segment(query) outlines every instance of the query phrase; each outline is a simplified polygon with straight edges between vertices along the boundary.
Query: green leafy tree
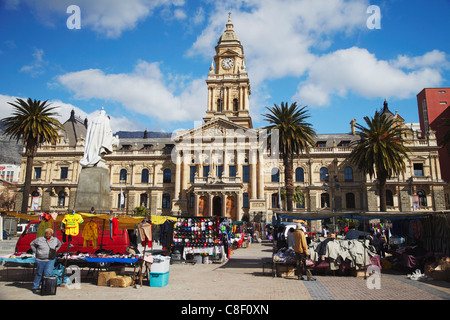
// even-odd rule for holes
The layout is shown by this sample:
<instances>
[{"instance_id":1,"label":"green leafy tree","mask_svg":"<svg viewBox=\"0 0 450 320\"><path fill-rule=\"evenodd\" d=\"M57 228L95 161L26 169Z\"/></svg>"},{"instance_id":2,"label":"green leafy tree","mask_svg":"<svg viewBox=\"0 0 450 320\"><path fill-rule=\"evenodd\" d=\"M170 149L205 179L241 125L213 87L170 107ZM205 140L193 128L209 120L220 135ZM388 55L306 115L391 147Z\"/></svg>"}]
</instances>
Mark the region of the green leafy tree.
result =
<instances>
[{"instance_id":1,"label":"green leafy tree","mask_svg":"<svg viewBox=\"0 0 450 320\"><path fill-rule=\"evenodd\" d=\"M354 142L352 151L349 159L365 174L369 174L371 178L376 175L377 181L377 187L380 199L380 211L386 211L386 182L390 177L403 173L406 168L405 160L409 159L410 150L405 146L404 131L405 130L401 123L396 122L393 118L389 118L383 113L376 111L374 117L364 117L367 127L357 124L356 125L360 139Z\"/></svg>"},{"instance_id":2,"label":"green leafy tree","mask_svg":"<svg viewBox=\"0 0 450 320\"><path fill-rule=\"evenodd\" d=\"M13 106L12 116L2 119L6 127L4 134L10 137L10 139L22 140L25 148L25 154L27 158L26 170L21 210L22 214L27 212L28 201L31 188L32 171L34 158L37 153L38 147L45 142L56 143L59 137L57 130L63 128L62 124L55 118L58 114L53 112L57 107L51 107L47 100L43 102L29 98L28 100L16 99L15 103L9 102L7 103Z\"/></svg>"},{"instance_id":3,"label":"green leafy tree","mask_svg":"<svg viewBox=\"0 0 450 320\"><path fill-rule=\"evenodd\" d=\"M264 120L270 124L264 128L268 131L270 139L274 130L278 130L279 140L279 150L283 160L285 176L286 199L287 211L292 211L293 207L293 196L294 192L293 179L293 157L307 150L309 147L314 145L314 138L316 133L311 124L307 122L309 115L305 107L299 107L294 101L290 106L286 103L282 102L280 106L275 104L273 107L266 107L268 113L264 115Z\"/></svg>"}]
</instances>

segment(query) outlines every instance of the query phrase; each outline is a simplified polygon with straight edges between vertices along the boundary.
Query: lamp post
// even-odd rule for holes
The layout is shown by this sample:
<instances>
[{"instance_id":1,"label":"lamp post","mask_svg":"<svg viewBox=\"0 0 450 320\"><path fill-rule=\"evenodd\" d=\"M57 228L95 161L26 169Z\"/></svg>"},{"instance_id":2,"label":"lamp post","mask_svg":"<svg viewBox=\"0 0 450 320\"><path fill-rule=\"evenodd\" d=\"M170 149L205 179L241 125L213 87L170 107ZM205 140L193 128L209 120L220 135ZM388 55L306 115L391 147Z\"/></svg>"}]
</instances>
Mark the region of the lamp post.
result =
<instances>
[{"instance_id":1,"label":"lamp post","mask_svg":"<svg viewBox=\"0 0 450 320\"><path fill-rule=\"evenodd\" d=\"M331 189L331 203L330 208L333 215L333 231L336 235L336 218L334 214L336 210L335 199L335 191L339 191L340 190L340 186L339 181L336 174L332 176L334 177L333 178L329 185L327 182L324 182L323 185L324 191L328 192L328 189ZM329 181L328 177L330 175L326 174L327 179L325 181Z\"/></svg>"}]
</instances>

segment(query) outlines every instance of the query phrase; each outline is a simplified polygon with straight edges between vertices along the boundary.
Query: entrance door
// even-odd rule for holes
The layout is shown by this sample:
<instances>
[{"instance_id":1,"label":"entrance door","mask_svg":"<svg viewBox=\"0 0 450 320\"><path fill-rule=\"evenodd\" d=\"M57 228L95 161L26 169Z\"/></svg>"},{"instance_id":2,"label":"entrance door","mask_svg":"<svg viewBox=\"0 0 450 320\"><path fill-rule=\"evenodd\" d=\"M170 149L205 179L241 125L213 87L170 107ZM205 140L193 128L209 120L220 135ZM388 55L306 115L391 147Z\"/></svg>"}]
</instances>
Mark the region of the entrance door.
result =
<instances>
[{"instance_id":1,"label":"entrance door","mask_svg":"<svg viewBox=\"0 0 450 320\"><path fill-rule=\"evenodd\" d=\"M213 199L213 215L216 216L222 216L222 197L218 196L215 196Z\"/></svg>"}]
</instances>

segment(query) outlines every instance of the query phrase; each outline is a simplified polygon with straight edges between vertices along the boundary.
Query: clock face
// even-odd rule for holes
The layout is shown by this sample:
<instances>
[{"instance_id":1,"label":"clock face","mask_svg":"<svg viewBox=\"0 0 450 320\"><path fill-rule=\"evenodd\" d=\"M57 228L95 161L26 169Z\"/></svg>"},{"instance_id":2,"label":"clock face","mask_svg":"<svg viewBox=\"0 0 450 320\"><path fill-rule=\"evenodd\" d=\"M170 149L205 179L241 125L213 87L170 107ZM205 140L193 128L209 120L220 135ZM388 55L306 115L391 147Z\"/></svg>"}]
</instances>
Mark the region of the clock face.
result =
<instances>
[{"instance_id":1,"label":"clock face","mask_svg":"<svg viewBox=\"0 0 450 320\"><path fill-rule=\"evenodd\" d=\"M232 58L225 58L224 60L223 58L222 65L224 69L229 69L233 67L234 63L234 59Z\"/></svg>"}]
</instances>

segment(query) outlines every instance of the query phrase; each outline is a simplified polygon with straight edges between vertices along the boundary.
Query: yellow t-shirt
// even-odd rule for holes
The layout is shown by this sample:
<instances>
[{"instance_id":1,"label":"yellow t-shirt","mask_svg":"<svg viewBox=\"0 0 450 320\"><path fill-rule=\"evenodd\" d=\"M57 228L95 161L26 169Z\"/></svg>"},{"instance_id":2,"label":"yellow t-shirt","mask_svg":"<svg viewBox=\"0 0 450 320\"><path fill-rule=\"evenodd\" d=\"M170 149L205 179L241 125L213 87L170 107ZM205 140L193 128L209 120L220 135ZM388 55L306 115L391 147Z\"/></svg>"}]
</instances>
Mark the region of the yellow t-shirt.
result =
<instances>
[{"instance_id":1,"label":"yellow t-shirt","mask_svg":"<svg viewBox=\"0 0 450 320\"><path fill-rule=\"evenodd\" d=\"M79 234L79 224L83 223L84 221L81 215L77 214L66 214L63 219L62 221L65 225L65 231L66 235L70 235L75 236Z\"/></svg>"}]
</instances>

